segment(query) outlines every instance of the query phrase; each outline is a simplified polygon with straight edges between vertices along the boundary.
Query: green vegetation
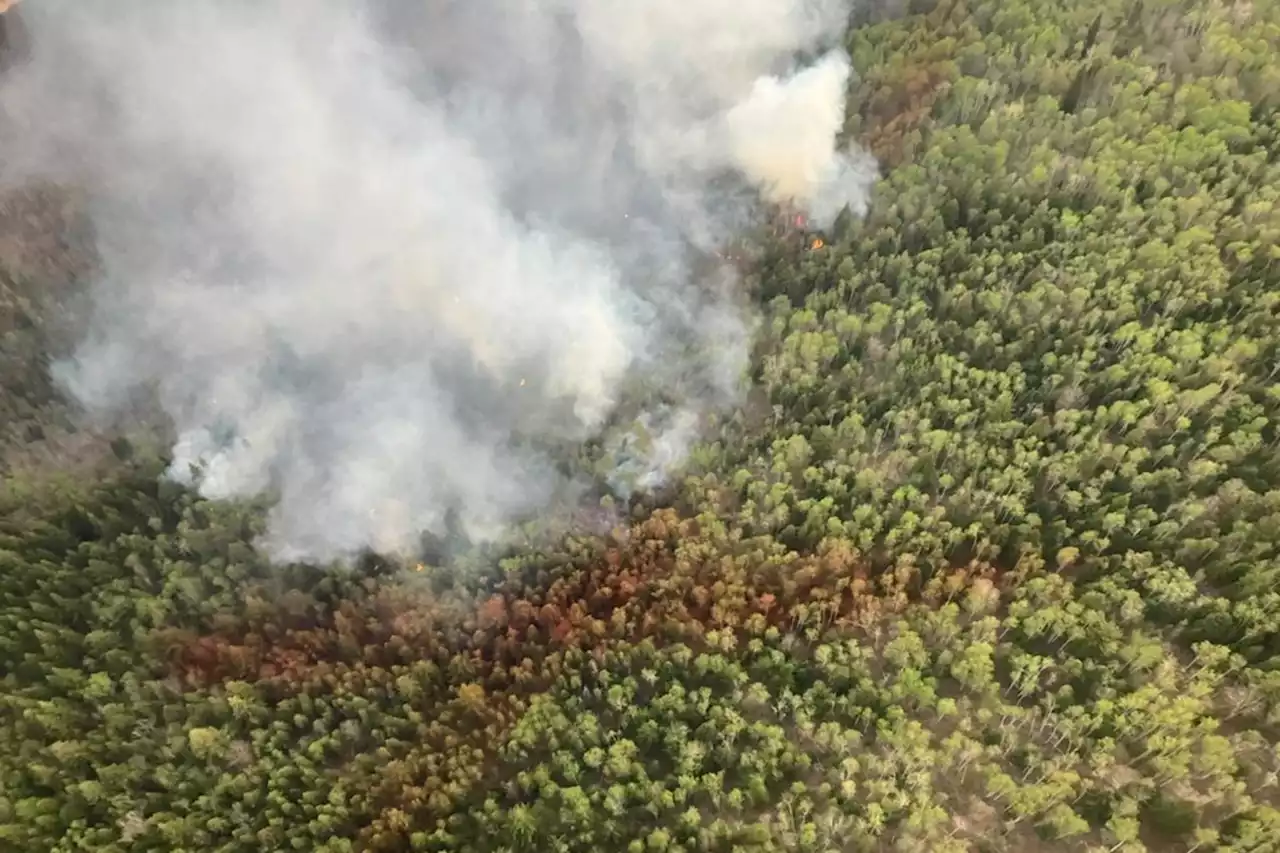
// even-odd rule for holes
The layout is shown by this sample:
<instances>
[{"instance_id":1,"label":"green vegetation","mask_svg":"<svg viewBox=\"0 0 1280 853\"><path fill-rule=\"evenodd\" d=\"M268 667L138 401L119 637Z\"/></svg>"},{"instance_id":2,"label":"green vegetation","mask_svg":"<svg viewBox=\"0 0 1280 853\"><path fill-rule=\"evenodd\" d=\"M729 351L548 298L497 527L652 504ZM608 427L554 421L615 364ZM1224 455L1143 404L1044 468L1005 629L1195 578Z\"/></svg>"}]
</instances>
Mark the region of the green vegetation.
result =
<instances>
[{"instance_id":1,"label":"green vegetation","mask_svg":"<svg viewBox=\"0 0 1280 853\"><path fill-rule=\"evenodd\" d=\"M29 851L783 851L1185 851L1259 853L1280 849L1280 2L943 0L855 28L848 37L859 75L846 127L887 165L866 221L841 223L821 250L771 241L751 278L766 309L752 403L718 423L668 507L637 505L610 537L567 537L553 548L461 557L479 567L397 571L372 559L358 571L267 566L248 544L262 525L262 507L209 503L159 480L160 464L138 451L90 483L11 475L0 503L0 850ZM32 330L26 323L3 328L5 350Z\"/></svg>"}]
</instances>

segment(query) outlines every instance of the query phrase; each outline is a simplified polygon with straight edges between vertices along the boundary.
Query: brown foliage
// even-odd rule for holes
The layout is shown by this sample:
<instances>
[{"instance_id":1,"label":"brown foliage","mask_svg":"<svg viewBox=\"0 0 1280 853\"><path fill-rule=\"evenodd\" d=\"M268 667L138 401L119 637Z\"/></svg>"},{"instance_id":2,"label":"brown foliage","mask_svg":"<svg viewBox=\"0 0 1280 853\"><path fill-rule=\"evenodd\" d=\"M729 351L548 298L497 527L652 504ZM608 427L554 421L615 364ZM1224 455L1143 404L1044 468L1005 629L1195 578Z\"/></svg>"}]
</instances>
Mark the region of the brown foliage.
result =
<instances>
[{"instance_id":1,"label":"brown foliage","mask_svg":"<svg viewBox=\"0 0 1280 853\"><path fill-rule=\"evenodd\" d=\"M865 113L868 123L862 137L863 144L887 167L892 167L903 161L909 153L905 142L909 134L921 127L931 112L934 104L950 85L948 63L934 62L908 68L887 86L876 91L867 104Z\"/></svg>"}]
</instances>

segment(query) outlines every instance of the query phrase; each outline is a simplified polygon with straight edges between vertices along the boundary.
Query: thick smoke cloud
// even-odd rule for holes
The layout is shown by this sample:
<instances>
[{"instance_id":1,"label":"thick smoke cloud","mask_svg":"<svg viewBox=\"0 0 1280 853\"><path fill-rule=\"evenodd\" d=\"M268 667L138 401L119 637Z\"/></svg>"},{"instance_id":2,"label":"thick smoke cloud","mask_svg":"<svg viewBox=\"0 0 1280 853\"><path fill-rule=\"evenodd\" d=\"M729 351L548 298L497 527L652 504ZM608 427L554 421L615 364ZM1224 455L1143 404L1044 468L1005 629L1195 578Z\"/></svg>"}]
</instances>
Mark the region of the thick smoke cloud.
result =
<instances>
[{"instance_id":1,"label":"thick smoke cloud","mask_svg":"<svg viewBox=\"0 0 1280 853\"><path fill-rule=\"evenodd\" d=\"M91 408L118 407L138 385L153 386L178 432L172 476L193 479L209 497L278 493L267 544L276 557L328 559L369 548L405 552L452 511L477 536L539 506L564 484L553 451L599 433L630 386L662 399L637 417L655 437L619 464L643 487L657 483L693 438L698 412L734 400L745 362L750 323L727 271L694 274L696 259L747 221L753 195L802 207L821 222L848 205L860 213L874 168L861 154L834 150L850 67L838 44L849 11L844 0L369 0L363 3L30 0L23 4L34 56L3 80L3 183L49 176L89 186L102 265L91 334L58 375Z\"/></svg>"}]
</instances>

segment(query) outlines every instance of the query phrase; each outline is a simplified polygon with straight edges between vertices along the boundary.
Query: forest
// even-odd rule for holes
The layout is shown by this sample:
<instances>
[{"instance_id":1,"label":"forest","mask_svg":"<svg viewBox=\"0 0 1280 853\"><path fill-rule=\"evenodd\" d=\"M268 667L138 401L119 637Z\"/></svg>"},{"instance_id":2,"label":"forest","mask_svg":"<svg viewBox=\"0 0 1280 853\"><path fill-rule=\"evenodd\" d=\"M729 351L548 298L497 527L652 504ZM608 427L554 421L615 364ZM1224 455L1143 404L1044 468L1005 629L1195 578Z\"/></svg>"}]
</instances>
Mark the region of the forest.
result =
<instances>
[{"instance_id":1,"label":"forest","mask_svg":"<svg viewBox=\"0 0 1280 853\"><path fill-rule=\"evenodd\" d=\"M1280 846L1280 1L1257 0L916 0L866 9L845 36L854 67L844 130L882 164L865 217L843 216L818 242L791 231L753 233L743 278L763 316L752 350L750 397L714 420L669 488L601 502L611 524L554 523L502 548L441 542L410 564L369 554L357 567L273 563L252 546L267 517L263 501L210 500L165 477L164 447L129 432L80 429L46 370L88 260L69 191L44 187L0 200L0 851L17 852L494 851L1032 853L1266 853Z\"/></svg>"}]
</instances>

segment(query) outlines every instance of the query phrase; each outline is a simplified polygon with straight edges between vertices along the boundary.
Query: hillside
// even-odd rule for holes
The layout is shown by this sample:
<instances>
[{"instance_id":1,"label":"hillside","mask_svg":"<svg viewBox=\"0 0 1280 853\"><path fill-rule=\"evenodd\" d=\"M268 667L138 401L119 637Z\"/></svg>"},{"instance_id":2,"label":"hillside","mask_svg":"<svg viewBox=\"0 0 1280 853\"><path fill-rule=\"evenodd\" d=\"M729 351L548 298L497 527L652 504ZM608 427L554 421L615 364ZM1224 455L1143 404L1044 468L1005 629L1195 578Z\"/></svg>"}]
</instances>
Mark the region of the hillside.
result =
<instances>
[{"instance_id":1,"label":"hillside","mask_svg":"<svg viewBox=\"0 0 1280 853\"><path fill-rule=\"evenodd\" d=\"M1280 849L1280 20L1276 0L923 0L864 14L846 36L855 71L844 131L883 165L865 217L842 216L819 245L762 234L744 281L762 311L748 400L714 419L672 488L626 501L605 497L596 524L501 547L445 543L409 563L369 555L358 567L271 563L252 544L267 526L266 501L210 501L161 476L168 462L144 440L89 429L49 379L47 365L77 333L76 297L93 264L68 191L6 197L0 212L0 720L0 851L654 851L1258 853Z\"/></svg>"}]
</instances>

